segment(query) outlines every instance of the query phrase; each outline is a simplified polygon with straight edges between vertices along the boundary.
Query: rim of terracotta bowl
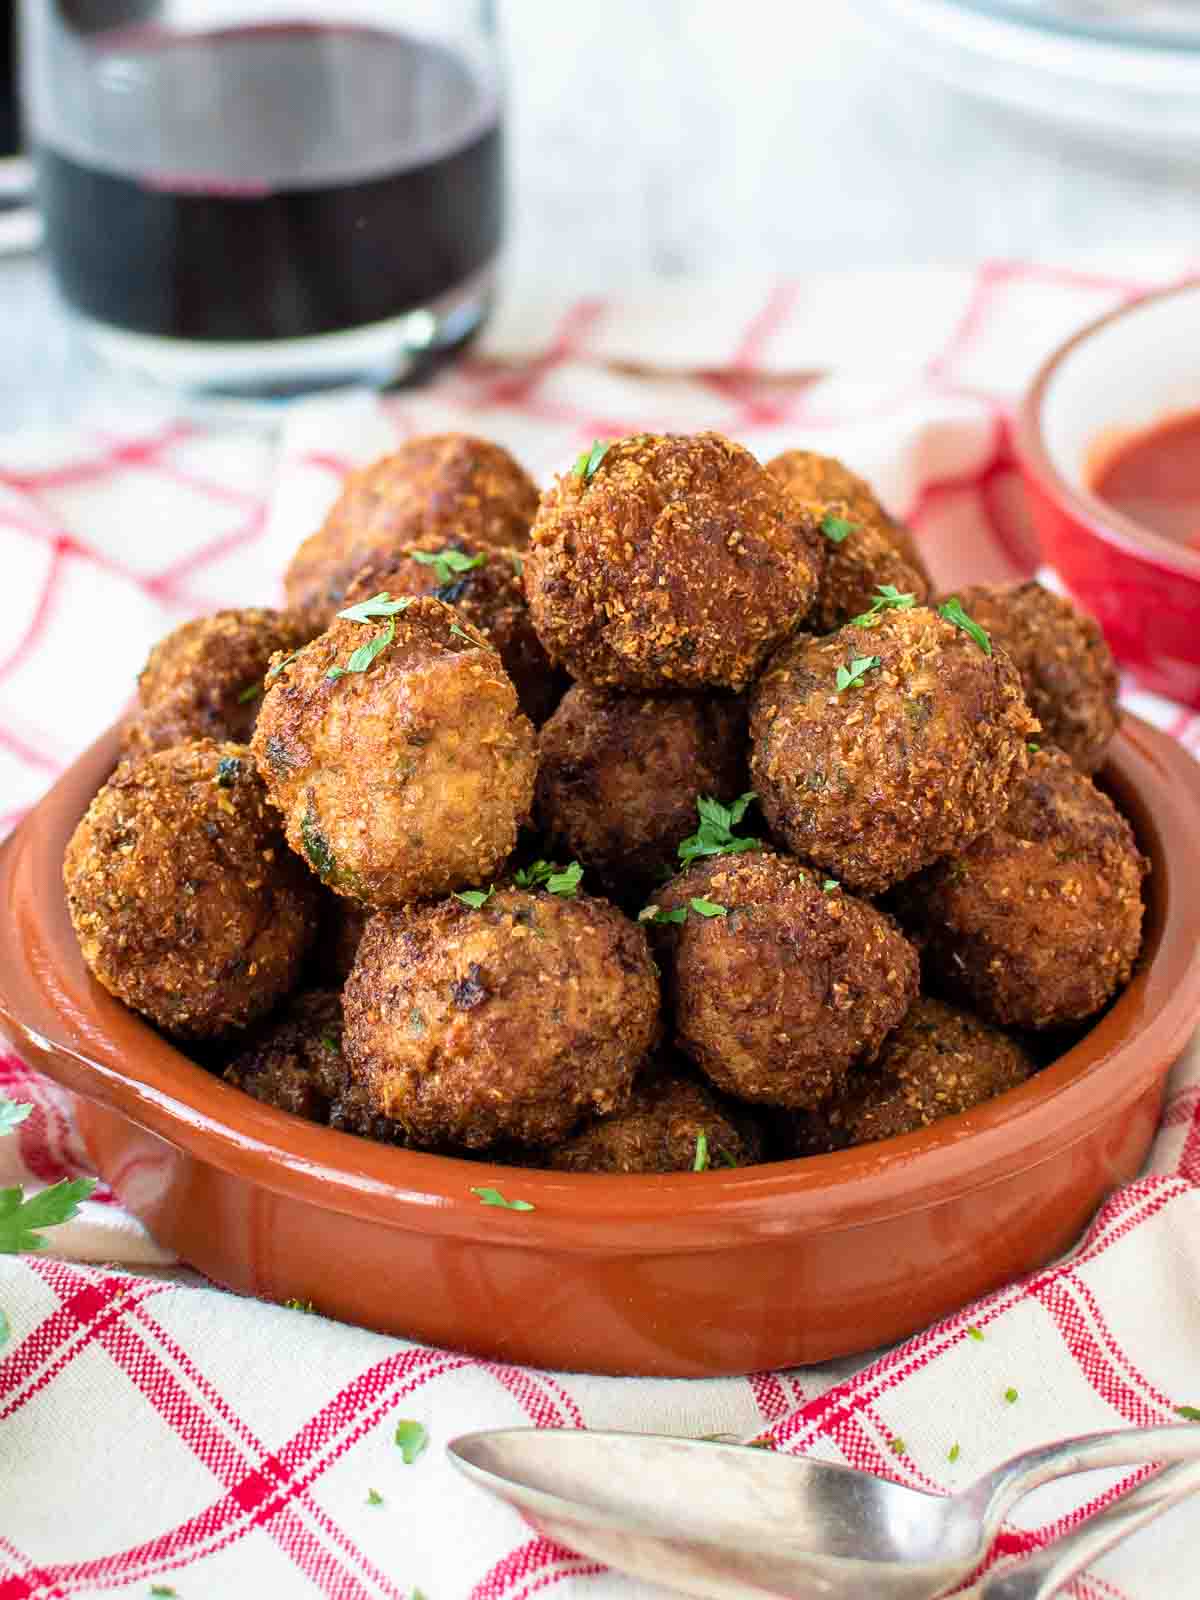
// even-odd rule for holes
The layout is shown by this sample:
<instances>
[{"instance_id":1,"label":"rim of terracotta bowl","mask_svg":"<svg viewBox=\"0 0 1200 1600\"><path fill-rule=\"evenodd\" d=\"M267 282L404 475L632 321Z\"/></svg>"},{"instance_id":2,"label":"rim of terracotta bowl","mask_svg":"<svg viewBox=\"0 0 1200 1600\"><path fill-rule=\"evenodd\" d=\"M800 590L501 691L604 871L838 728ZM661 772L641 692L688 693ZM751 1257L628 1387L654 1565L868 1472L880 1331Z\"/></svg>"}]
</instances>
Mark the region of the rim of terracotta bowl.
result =
<instances>
[{"instance_id":1,"label":"rim of terracotta bowl","mask_svg":"<svg viewBox=\"0 0 1200 1600\"><path fill-rule=\"evenodd\" d=\"M1146 293L1090 321L1060 345L1042 363L1020 401L1015 416L1014 442L1019 461L1028 475L1078 523L1103 542L1141 560L1200 581L1200 552L1189 551L1126 515L1065 477L1053 462L1044 437L1043 409L1046 393L1062 365L1079 347L1112 324L1154 303L1191 294L1200 296L1200 275L1186 281Z\"/></svg>"},{"instance_id":2,"label":"rim of terracotta bowl","mask_svg":"<svg viewBox=\"0 0 1200 1600\"><path fill-rule=\"evenodd\" d=\"M67 1088L116 1110L197 1159L307 1204L412 1231L493 1242L498 1246L601 1256L716 1251L799 1229L852 1228L952 1199L1054 1157L1141 1097L1181 1051L1200 1018L1200 867L1200 767L1177 742L1133 716L1125 716L1103 777L1155 866L1142 963L1127 988L1080 1042L1026 1084L974 1110L913 1134L833 1154L730 1170L651 1176L560 1174L396 1149L304 1121L252 1099L193 1062L95 983L84 967L67 914L61 879L62 851L76 823L115 762L116 729L97 741L66 773L0 851L0 899L10 926L0 945L0 1018L18 1049L23 1041ZM486 1184L536 1207L519 1213L483 1205L470 1190Z\"/></svg>"}]
</instances>

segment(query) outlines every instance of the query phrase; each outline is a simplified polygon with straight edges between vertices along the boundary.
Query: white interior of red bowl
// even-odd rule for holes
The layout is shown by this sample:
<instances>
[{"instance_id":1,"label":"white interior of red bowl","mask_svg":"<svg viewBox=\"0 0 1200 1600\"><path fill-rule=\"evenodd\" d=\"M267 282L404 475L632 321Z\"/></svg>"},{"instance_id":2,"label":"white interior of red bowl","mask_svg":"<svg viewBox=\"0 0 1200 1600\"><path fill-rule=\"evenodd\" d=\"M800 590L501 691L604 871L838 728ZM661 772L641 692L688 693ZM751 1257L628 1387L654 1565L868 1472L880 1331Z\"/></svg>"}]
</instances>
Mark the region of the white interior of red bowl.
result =
<instances>
[{"instance_id":1,"label":"white interior of red bowl","mask_svg":"<svg viewBox=\"0 0 1200 1600\"><path fill-rule=\"evenodd\" d=\"M1130 431L1144 428L1175 412L1200 409L1200 288L1200 284L1140 303L1092 330L1067 351L1050 375L1042 397L1040 418L1043 444L1056 472L1077 490L1087 492L1087 469L1098 448Z\"/></svg>"}]
</instances>

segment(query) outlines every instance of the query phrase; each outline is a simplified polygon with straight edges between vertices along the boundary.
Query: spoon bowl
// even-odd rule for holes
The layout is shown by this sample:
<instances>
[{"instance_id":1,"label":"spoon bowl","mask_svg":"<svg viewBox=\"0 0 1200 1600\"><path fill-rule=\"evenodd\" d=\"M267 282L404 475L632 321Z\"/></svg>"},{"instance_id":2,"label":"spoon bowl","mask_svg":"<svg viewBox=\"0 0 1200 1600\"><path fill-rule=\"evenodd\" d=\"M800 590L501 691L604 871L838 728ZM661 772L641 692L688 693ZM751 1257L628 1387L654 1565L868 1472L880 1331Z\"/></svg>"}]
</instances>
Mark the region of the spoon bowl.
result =
<instances>
[{"instance_id":1,"label":"spoon bowl","mask_svg":"<svg viewBox=\"0 0 1200 1600\"><path fill-rule=\"evenodd\" d=\"M1024 1492L1074 1471L1147 1462L1200 1459L1200 1428L1184 1424L1090 1435L1025 1453L995 1469L955 1496L937 1496L834 1464L784 1456L760 1449L651 1435L563 1430L510 1429L464 1435L447 1446L451 1461L472 1481L510 1503L543 1535L626 1573L716 1600L758 1595L838 1600L870 1594L873 1600L930 1600L966 1576L980 1562L1008 1509Z\"/></svg>"}]
</instances>

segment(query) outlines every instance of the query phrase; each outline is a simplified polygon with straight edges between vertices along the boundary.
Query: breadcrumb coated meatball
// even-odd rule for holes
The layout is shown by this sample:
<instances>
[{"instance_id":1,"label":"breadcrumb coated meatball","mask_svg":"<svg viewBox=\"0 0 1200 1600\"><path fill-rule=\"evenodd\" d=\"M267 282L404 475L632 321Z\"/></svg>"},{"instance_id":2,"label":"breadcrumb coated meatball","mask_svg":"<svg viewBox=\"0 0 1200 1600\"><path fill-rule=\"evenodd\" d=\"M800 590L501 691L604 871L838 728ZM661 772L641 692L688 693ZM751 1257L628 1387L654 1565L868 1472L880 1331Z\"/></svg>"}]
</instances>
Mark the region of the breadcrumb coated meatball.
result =
<instances>
[{"instance_id":1,"label":"breadcrumb coated meatball","mask_svg":"<svg viewBox=\"0 0 1200 1600\"><path fill-rule=\"evenodd\" d=\"M215 1037L244 1027L267 1013L296 982L316 924L313 880L287 850L246 746L205 740L175 746L140 759L122 762L92 802L68 844L63 866L69 912L86 964L104 988L171 1033L192 1038Z\"/></svg>"},{"instance_id":2,"label":"breadcrumb coated meatball","mask_svg":"<svg viewBox=\"0 0 1200 1600\"><path fill-rule=\"evenodd\" d=\"M531 803L536 762L534 730L518 709L515 689L486 638L434 598L414 598L394 616L364 622L340 619L290 660L282 660L261 710L253 741L254 754L273 802L284 814L288 842L331 889L370 905L395 905L487 879L511 851ZM394 622L394 634L362 671L354 669L354 653L375 640L388 639Z\"/></svg>"},{"instance_id":3,"label":"breadcrumb coated meatball","mask_svg":"<svg viewBox=\"0 0 1200 1600\"><path fill-rule=\"evenodd\" d=\"M966 849L903 885L895 894L895 909L921 945L926 972L999 1024L1041 1027L1084 1020L1100 1009L1128 981L1140 948L1143 922L1142 880L1148 869L1128 823L1108 798L1059 751L1041 750L1032 759L1029 772L1015 787L1001 822Z\"/></svg>"},{"instance_id":4,"label":"breadcrumb coated meatball","mask_svg":"<svg viewBox=\"0 0 1200 1600\"><path fill-rule=\"evenodd\" d=\"M1062 749L1082 772L1093 773L1100 765L1118 725L1118 672L1099 623L1035 581L1009 585L976 585L958 592L962 605L1009 655L1019 671L1028 705L1041 724L1044 740Z\"/></svg>"},{"instance_id":5,"label":"breadcrumb coated meatball","mask_svg":"<svg viewBox=\"0 0 1200 1600\"><path fill-rule=\"evenodd\" d=\"M819 1105L855 1063L873 1060L887 1034L902 1019L918 990L918 956L888 915L827 882L787 856L761 850L698 861L658 894L655 930L667 949L666 979L677 1045L720 1089L745 1100L795 1108ZM683 921L656 920L685 910Z\"/></svg>"},{"instance_id":6,"label":"breadcrumb coated meatball","mask_svg":"<svg viewBox=\"0 0 1200 1600\"><path fill-rule=\"evenodd\" d=\"M831 539L817 598L805 624L807 632L830 633L870 609L880 586L889 586L903 594L912 594L919 604L927 601L931 589L922 569L909 562L893 540L873 523L853 521L851 508L843 502L829 502L820 507L822 527L827 524L835 529L839 538Z\"/></svg>"},{"instance_id":7,"label":"breadcrumb coated meatball","mask_svg":"<svg viewBox=\"0 0 1200 1600\"><path fill-rule=\"evenodd\" d=\"M492 548L524 546L537 504L537 487L511 455L499 445L464 433L420 437L404 443L398 450L351 474L320 529L302 544L293 557L284 579L289 608L307 615L314 633L327 626L341 606L349 582L367 561L395 552L416 540L431 538L441 543L458 536Z\"/></svg>"},{"instance_id":8,"label":"breadcrumb coated meatball","mask_svg":"<svg viewBox=\"0 0 1200 1600\"><path fill-rule=\"evenodd\" d=\"M610 444L591 472L569 471L543 493L531 534L524 575L534 624L551 659L566 666L574 678L600 686L639 690L744 687L757 673L769 652L799 625L815 597L819 571L819 544L805 514L747 450L715 433L692 435L639 435Z\"/></svg>"},{"instance_id":9,"label":"breadcrumb coated meatball","mask_svg":"<svg viewBox=\"0 0 1200 1600\"><path fill-rule=\"evenodd\" d=\"M563 853L595 871L600 881L619 898L639 895L660 879L663 868L675 868L678 843L696 830L696 796L705 794L727 803L747 789L745 702L733 696L661 696L620 694L579 684L572 687L540 733L535 808L538 823Z\"/></svg>"},{"instance_id":10,"label":"breadcrumb coated meatball","mask_svg":"<svg viewBox=\"0 0 1200 1600\"><path fill-rule=\"evenodd\" d=\"M510 1139L526 1144L555 1144L586 1114L612 1111L626 1099L635 1073L656 1040L659 1011L658 977L643 931L602 900L501 888L477 909L454 897L437 904L381 913L369 921L344 993L345 1046L353 1075L375 1111L400 1123L420 1145L446 1140L476 1149Z\"/></svg>"},{"instance_id":11,"label":"breadcrumb coated meatball","mask_svg":"<svg viewBox=\"0 0 1200 1600\"><path fill-rule=\"evenodd\" d=\"M194 739L207 738L237 742L249 741L261 702L263 677L274 652L297 649L312 636L298 617L267 609L226 610L183 623L155 645L138 679L138 705L123 729L122 746L126 755L142 755Z\"/></svg>"},{"instance_id":12,"label":"breadcrumb coated meatball","mask_svg":"<svg viewBox=\"0 0 1200 1600\"><path fill-rule=\"evenodd\" d=\"M446 538L427 537L396 552L369 562L357 575L346 590L346 606L385 590L394 595L432 595L452 607L491 641L516 688L522 709L536 727L542 724L558 704L567 686L566 676L551 665L533 627L524 592L522 554L514 548L498 549L462 537Z\"/></svg>"},{"instance_id":13,"label":"breadcrumb coated meatball","mask_svg":"<svg viewBox=\"0 0 1200 1600\"><path fill-rule=\"evenodd\" d=\"M964 1112L1026 1081L1037 1069L1032 1057L1014 1040L970 1013L933 998L921 996L886 1041L873 1068L852 1072L839 1090L817 1110L797 1119L797 1154L820 1154L916 1131L946 1117Z\"/></svg>"},{"instance_id":14,"label":"breadcrumb coated meatball","mask_svg":"<svg viewBox=\"0 0 1200 1600\"><path fill-rule=\"evenodd\" d=\"M871 628L849 626L824 639L797 638L778 653L751 696L752 782L774 835L796 854L866 894L877 893L974 839L1002 816L1011 786L1028 765L1027 740L1039 730L1025 703L1016 669L1001 650L987 654L970 635L927 608L880 612Z\"/></svg>"},{"instance_id":15,"label":"breadcrumb coated meatball","mask_svg":"<svg viewBox=\"0 0 1200 1600\"><path fill-rule=\"evenodd\" d=\"M805 450L794 449L780 453L767 464L767 469L798 499L824 514L829 511L886 538L908 565L923 577L928 587L931 580L911 531L884 508L865 479L852 471L836 458Z\"/></svg>"},{"instance_id":16,"label":"breadcrumb coated meatball","mask_svg":"<svg viewBox=\"0 0 1200 1600\"><path fill-rule=\"evenodd\" d=\"M551 1169L570 1172L661 1173L688 1171L714 1169L750 1165L762 1159L762 1135L747 1112L730 1110L706 1087L663 1067L655 1067L640 1078L627 1105L607 1117L599 1118L545 1155L544 1164Z\"/></svg>"},{"instance_id":17,"label":"breadcrumb coated meatball","mask_svg":"<svg viewBox=\"0 0 1200 1600\"><path fill-rule=\"evenodd\" d=\"M332 990L312 990L294 995L281 1013L258 1027L223 1072L224 1080L261 1101L311 1121L385 1142L405 1142L402 1131L392 1122L372 1116L358 1087L351 1081L342 1049L342 1010L340 993Z\"/></svg>"}]
</instances>

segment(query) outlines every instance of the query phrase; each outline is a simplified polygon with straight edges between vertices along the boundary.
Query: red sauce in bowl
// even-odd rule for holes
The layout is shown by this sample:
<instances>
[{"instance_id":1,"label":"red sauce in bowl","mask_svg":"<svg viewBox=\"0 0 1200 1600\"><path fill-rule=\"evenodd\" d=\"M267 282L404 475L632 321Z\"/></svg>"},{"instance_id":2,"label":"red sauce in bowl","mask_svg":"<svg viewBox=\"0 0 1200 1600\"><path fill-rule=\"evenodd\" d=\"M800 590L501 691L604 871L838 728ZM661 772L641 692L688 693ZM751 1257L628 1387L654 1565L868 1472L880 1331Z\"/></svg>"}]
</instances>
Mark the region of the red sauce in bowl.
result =
<instances>
[{"instance_id":1,"label":"red sauce in bowl","mask_svg":"<svg viewBox=\"0 0 1200 1600\"><path fill-rule=\"evenodd\" d=\"M1200 550L1200 411L1174 415L1132 436L1105 452L1090 474L1091 491L1132 521L1183 546Z\"/></svg>"}]
</instances>

